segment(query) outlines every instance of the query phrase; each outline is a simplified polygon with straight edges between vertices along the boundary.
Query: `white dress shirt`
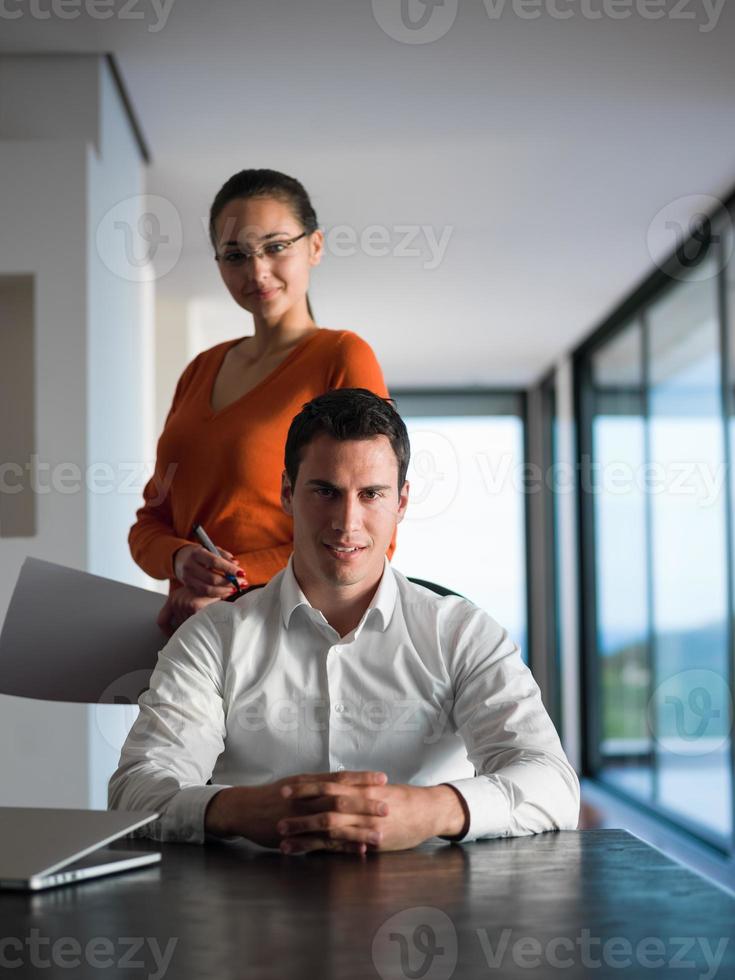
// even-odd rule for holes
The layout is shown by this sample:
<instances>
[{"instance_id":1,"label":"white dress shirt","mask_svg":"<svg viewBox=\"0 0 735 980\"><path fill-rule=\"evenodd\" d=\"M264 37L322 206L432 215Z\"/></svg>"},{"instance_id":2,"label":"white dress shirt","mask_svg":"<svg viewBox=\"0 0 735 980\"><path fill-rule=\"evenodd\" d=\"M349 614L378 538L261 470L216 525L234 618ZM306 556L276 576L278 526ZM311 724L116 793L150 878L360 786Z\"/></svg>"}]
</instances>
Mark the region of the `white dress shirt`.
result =
<instances>
[{"instance_id":1,"label":"white dress shirt","mask_svg":"<svg viewBox=\"0 0 735 980\"><path fill-rule=\"evenodd\" d=\"M110 808L158 811L162 816L145 831L160 840L204 841L204 812L211 798L225 786L265 784L296 773L344 770L384 770L390 782L426 786L449 782L465 799L471 820L463 841L577 827L580 786L541 700L537 684L506 631L485 612L463 598L439 596L408 581L387 562L376 594L357 627L342 639L305 597L290 565L267 584L232 603L217 602L186 621L161 652L148 689L139 699L140 713L126 741L108 792Z\"/></svg>"}]
</instances>

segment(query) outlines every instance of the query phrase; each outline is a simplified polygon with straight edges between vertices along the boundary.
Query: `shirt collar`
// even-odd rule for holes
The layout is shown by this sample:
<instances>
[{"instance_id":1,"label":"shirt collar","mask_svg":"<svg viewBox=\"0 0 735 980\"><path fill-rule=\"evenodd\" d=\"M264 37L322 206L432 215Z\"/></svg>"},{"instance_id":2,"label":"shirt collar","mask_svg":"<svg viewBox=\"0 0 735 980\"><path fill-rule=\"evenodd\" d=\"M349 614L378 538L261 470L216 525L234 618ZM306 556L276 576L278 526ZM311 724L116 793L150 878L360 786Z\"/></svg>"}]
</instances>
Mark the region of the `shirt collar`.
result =
<instances>
[{"instance_id":1,"label":"shirt collar","mask_svg":"<svg viewBox=\"0 0 735 980\"><path fill-rule=\"evenodd\" d=\"M384 560L384 571L377 589L366 611L354 632L355 639L369 619L373 619L378 624L381 631L385 631L392 617L395 607L398 591L395 576L386 556ZM327 623L322 613L311 605L301 589L293 572L293 556L292 554L284 571L281 585L280 598L282 619L285 627L289 628L292 616L297 608L305 606L309 618Z\"/></svg>"}]
</instances>

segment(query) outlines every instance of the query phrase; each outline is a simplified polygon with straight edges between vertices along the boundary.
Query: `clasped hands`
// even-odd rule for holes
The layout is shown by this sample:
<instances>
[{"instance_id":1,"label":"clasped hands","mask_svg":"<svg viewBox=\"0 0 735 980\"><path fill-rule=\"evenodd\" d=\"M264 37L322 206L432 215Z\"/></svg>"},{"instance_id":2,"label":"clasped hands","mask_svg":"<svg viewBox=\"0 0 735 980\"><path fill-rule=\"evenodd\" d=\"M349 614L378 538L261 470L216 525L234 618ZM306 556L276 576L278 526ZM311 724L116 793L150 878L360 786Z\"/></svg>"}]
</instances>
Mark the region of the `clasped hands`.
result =
<instances>
[{"instance_id":1,"label":"clasped hands","mask_svg":"<svg viewBox=\"0 0 735 980\"><path fill-rule=\"evenodd\" d=\"M466 833L466 811L460 794L448 785L425 787L388 783L386 774L381 771L346 771L298 774L264 786L233 787L222 790L211 801L206 813L206 827L209 832L225 836L240 835L264 846L279 847L283 853L294 854L322 850L360 854L377 850L400 850L413 847L436 835L456 837Z\"/></svg>"}]
</instances>

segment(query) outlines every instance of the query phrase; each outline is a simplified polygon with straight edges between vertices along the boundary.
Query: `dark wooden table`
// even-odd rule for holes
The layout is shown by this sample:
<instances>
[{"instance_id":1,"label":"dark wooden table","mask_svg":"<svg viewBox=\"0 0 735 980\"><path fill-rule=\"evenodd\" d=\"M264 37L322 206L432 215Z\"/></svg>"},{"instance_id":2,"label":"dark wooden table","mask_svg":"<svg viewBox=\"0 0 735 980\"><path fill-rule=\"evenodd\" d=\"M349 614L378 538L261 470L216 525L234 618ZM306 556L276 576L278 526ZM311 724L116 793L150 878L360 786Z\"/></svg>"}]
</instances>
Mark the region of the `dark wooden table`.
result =
<instances>
[{"instance_id":1,"label":"dark wooden table","mask_svg":"<svg viewBox=\"0 0 735 980\"><path fill-rule=\"evenodd\" d=\"M0 893L0 974L19 977L105 978L268 978L432 980L529 977L657 977L731 980L735 975L735 899L624 831L603 830L555 833L458 845L427 844L413 851L370 855L364 859L328 854L289 858L245 844L163 845L163 864L158 867L35 894ZM122 844L123 848L157 847L142 840Z\"/></svg>"}]
</instances>

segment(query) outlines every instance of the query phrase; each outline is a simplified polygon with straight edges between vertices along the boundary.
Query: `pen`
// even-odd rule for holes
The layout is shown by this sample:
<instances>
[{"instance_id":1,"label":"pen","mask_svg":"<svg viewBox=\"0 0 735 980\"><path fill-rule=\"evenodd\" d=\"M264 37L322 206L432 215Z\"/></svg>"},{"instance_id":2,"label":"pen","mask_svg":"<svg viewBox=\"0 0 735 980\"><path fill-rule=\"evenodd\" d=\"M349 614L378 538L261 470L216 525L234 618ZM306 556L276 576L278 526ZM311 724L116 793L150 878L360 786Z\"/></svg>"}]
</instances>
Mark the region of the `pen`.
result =
<instances>
[{"instance_id":1,"label":"pen","mask_svg":"<svg viewBox=\"0 0 735 980\"><path fill-rule=\"evenodd\" d=\"M218 557L221 557L218 550L207 534L203 527L199 524L196 524L193 529L193 532L200 542L209 552ZM236 577L231 574L226 574L225 577L239 592L241 587Z\"/></svg>"}]
</instances>

